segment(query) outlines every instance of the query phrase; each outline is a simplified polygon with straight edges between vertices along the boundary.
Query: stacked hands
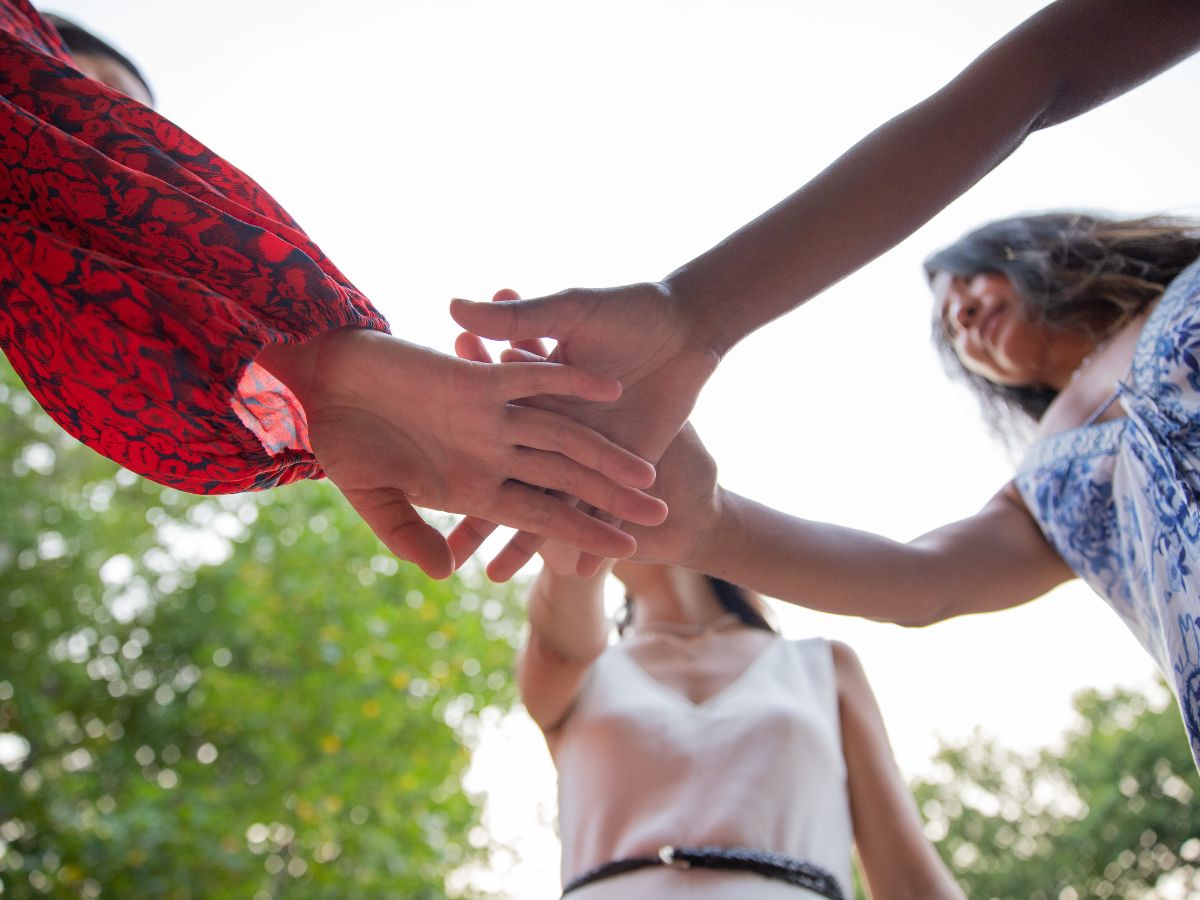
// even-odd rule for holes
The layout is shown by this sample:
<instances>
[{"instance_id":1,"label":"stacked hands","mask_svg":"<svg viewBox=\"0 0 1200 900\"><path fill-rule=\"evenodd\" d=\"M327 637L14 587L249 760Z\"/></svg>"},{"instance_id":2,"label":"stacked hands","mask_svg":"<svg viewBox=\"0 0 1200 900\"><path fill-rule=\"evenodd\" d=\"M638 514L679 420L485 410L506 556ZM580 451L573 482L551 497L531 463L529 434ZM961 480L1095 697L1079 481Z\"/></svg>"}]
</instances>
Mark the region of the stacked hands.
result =
<instances>
[{"instance_id":1,"label":"stacked hands","mask_svg":"<svg viewBox=\"0 0 1200 900\"><path fill-rule=\"evenodd\" d=\"M688 521L694 526L703 503L714 496L716 469L685 421L703 384L715 369L720 356L712 342L706 341L689 315L693 310L680 304L664 286L644 284L604 291L574 290L543 299L522 301L514 291L503 290L492 298L503 306L455 300L451 310L457 322L470 330L460 335L455 348L461 358L481 363L493 362L480 336L510 341L500 360L504 364L566 363L614 378L623 386L620 397L608 403L588 403L548 396L528 398L526 403L581 422L659 466L652 494L665 504L657 521L613 517L611 506L589 503L588 512L615 526L620 524L629 540L628 552L606 556L675 561L687 555L687 535L673 523ZM507 580L521 568L552 534L521 528L489 565L486 572L495 581ZM459 564L473 554L499 523L469 514L451 533L449 543ZM603 557L574 539L581 552L576 563L576 573L586 576L597 572ZM557 495L562 502L588 502L580 493L572 497ZM545 346L542 335L558 340L552 352Z\"/></svg>"},{"instance_id":2,"label":"stacked hands","mask_svg":"<svg viewBox=\"0 0 1200 900\"><path fill-rule=\"evenodd\" d=\"M606 291L576 290L537 300L520 300L513 291L498 292L495 304L453 301L452 316L468 331L457 340L458 360L377 332L342 328L296 347L269 349L259 359L289 385L305 408L314 453L327 474L380 539L397 556L415 563L429 576L443 579L470 557L498 524L518 531L487 568L495 581L510 578L549 539L579 549L579 574L594 574L604 558L675 556L684 537L660 526L668 519L668 503L706 491L711 498L715 471L692 435L678 442L693 452L671 452L663 462L676 469L675 456L708 479L657 477L655 467L678 433L719 357L679 300L661 285L640 285ZM413 505L467 515L447 538L422 519ZM512 342L495 365L480 337ZM541 339L558 341L549 353Z\"/></svg>"}]
</instances>

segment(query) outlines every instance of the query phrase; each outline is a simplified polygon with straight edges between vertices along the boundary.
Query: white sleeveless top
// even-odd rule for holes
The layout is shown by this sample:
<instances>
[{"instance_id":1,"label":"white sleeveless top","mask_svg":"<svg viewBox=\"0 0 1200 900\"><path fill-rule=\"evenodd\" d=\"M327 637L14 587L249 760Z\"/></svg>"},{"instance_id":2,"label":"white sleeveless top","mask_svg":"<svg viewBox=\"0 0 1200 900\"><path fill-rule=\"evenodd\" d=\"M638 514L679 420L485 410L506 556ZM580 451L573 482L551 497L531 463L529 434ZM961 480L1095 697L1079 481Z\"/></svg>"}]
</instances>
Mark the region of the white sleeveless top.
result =
<instances>
[{"instance_id":1,"label":"white sleeveless top","mask_svg":"<svg viewBox=\"0 0 1200 900\"><path fill-rule=\"evenodd\" d=\"M552 752L558 771L559 817L564 883L598 864L631 857L654 856L662 845L743 847L778 852L819 865L833 874L850 897L852 831L832 653L825 639L793 641L780 638L769 642L745 671L722 691L699 704L652 678L620 644L609 647L592 666L570 715L553 737ZM613 877L572 892L568 900L622 900L682 896L715 900L807 900L815 895L805 889L752 874L653 867Z\"/></svg>"}]
</instances>

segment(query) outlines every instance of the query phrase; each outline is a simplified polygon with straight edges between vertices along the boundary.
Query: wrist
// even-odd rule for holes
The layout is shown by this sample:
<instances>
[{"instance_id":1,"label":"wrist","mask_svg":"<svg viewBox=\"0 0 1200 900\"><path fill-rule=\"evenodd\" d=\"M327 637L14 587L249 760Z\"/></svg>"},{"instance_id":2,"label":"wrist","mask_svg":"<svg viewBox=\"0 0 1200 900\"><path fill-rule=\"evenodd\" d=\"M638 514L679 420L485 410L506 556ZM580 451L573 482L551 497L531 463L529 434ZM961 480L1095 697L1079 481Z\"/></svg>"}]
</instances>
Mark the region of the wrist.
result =
<instances>
[{"instance_id":1,"label":"wrist","mask_svg":"<svg viewBox=\"0 0 1200 900\"><path fill-rule=\"evenodd\" d=\"M321 333L299 343L270 346L260 351L256 361L284 383L308 413L327 405L372 406L377 402L380 379L387 376L391 396L402 406L418 409L425 409L439 362L466 366L470 365L379 331L348 326Z\"/></svg>"},{"instance_id":2,"label":"wrist","mask_svg":"<svg viewBox=\"0 0 1200 900\"><path fill-rule=\"evenodd\" d=\"M688 264L678 269L658 283L662 291L678 309L687 329L691 345L703 352L711 355L718 363L743 335L734 332L734 324L728 310L721 310L720 292L712 289L710 284Z\"/></svg>"},{"instance_id":3,"label":"wrist","mask_svg":"<svg viewBox=\"0 0 1200 900\"><path fill-rule=\"evenodd\" d=\"M362 329L345 327L319 334L300 342L267 346L260 351L255 361L286 385L303 407L308 407L316 390L328 380L328 373L336 367L335 357L340 354L340 349L361 339Z\"/></svg>"},{"instance_id":4,"label":"wrist","mask_svg":"<svg viewBox=\"0 0 1200 900\"><path fill-rule=\"evenodd\" d=\"M694 530L695 538L688 553L676 563L680 566L719 576L717 569L723 568L729 549L729 542L736 530L728 525L735 514L736 497L717 484L714 489L711 504L697 516Z\"/></svg>"}]
</instances>

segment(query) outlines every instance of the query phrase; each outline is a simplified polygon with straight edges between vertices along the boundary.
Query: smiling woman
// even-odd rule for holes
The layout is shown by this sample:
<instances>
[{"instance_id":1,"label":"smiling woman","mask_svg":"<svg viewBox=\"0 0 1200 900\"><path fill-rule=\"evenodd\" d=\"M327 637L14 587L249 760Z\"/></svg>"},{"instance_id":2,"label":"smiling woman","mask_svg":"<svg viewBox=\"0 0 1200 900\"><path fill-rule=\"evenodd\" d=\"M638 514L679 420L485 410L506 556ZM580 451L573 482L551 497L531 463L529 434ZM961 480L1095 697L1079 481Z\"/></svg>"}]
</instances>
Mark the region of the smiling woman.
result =
<instances>
[{"instance_id":1,"label":"smiling woman","mask_svg":"<svg viewBox=\"0 0 1200 900\"><path fill-rule=\"evenodd\" d=\"M1123 328L1144 317L1171 281L1200 255L1200 222L1165 216L1124 219L1079 212L1056 212L998 220L973 230L958 241L930 256L925 265L935 297L934 341L950 374L966 381L984 405L986 417L1000 437L1027 432L1088 362L1096 360Z\"/></svg>"},{"instance_id":2,"label":"smiling woman","mask_svg":"<svg viewBox=\"0 0 1200 900\"><path fill-rule=\"evenodd\" d=\"M941 315L946 340L952 344L955 355L964 369L992 383L1016 387L1041 385L1060 392L1095 345L1085 336L1071 331L1051 330L1031 319L1011 281L1003 275L990 272L976 274L969 278L938 272L931 284Z\"/></svg>"}]
</instances>

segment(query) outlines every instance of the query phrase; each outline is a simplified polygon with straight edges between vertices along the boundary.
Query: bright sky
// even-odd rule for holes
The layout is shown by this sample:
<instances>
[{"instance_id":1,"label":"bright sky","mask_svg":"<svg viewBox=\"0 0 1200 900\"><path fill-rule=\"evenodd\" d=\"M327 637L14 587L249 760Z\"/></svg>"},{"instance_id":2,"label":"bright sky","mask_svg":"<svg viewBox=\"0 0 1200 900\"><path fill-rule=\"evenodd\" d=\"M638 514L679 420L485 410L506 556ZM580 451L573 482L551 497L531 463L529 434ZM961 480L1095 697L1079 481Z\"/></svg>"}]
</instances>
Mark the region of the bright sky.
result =
<instances>
[{"instance_id":1,"label":"bright sky","mask_svg":"<svg viewBox=\"0 0 1200 900\"><path fill-rule=\"evenodd\" d=\"M46 5L105 34L143 65L159 96L161 112L264 183L409 340L449 350L456 330L445 311L450 295L481 298L506 285L532 296L575 285L605 286L660 277L798 187L868 131L942 85L985 47L1043 4L1034 0L805 3L762 0L608 0L600 4L548 2L217 0L187 5L145 0L59 0ZM1054 207L1197 213L1200 205L1194 170L1200 135L1194 110L1200 87L1198 58L1084 118L1036 136L1010 160L903 245L735 349L705 392L693 418L730 488L789 511L906 539L978 509L1011 474L1011 463L984 433L972 398L943 377L927 338L930 304L919 265L926 254L988 218ZM1099 599L1076 583L1022 609L913 630L783 609L787 635L825 634L855 646L873 680L903 770L922 772L940 736L959 738L980 727L1011 746L1030 747L1054 740L1069 720L1069 696L1083 688L1150 682L1152 662ZM556 896L556 854L549 817L554 774L532 726L518 718L491 732L479 757L474 783L493 789L490 825L524 857L500 878L515 897Z\"/></svg>"}]
</instances>

